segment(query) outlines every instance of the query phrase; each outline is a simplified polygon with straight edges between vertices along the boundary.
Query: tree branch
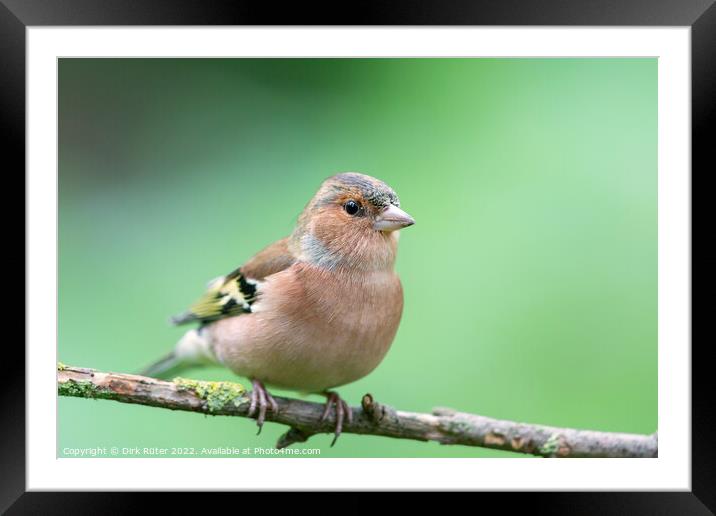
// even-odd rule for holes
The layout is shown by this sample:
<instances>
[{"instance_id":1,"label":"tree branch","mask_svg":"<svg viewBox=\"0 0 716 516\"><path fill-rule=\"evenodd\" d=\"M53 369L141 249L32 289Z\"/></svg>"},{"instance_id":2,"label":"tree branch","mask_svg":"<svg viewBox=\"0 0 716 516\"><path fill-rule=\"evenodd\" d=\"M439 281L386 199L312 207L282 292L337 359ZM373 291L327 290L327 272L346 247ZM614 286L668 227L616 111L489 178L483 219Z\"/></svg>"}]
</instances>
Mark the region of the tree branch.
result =
<instances>
[{"instance_id":1,"label":"tree branch","mask_svg":"<svg viewBox=\"0 0 716 516\"><path fill-rule=\"evenodd\" d=\"M656 457L658 452L657 434L643 435L582 430L528 424L490 418L443 408L435 408L432 414L399 411L375 401L370 394L365 394L360 408L353 408L353 423L344 423L343 432L424 441L435 441L445 444L476 446L547 457ZM248 417L249 401L246 391L241 385L229 382L207 382L177 378L170 382L135 375L104 372L58 364L58 394L64 396L103 399L170 409L198 412L203 414ZM276 397L279 408L277 415L268 411L267 420L290 426L289 430L279 438L276 447L282 448L298 442L303 442L315 434L333 432L332 416L324 423L319 422L323 409L321 404L293 399Z\"/></svg>"}]
</instances>

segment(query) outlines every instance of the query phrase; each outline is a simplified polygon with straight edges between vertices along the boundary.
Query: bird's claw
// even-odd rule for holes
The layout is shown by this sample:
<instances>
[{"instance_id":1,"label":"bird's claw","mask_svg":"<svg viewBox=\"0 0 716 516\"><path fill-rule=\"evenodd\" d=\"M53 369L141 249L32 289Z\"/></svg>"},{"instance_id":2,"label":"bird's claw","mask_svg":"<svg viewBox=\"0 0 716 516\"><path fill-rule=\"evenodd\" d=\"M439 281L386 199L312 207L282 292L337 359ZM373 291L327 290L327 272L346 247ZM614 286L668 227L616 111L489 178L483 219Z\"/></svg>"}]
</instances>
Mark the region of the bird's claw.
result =
<instances>
[{"instance_id":1,"label":"bird's claw","mask_svg":"<svg viewBox=\"0 0 716 516\"><path fill-rule=\"evenodd\" d=\"M336 415L336 423L334 435L334 438L331 444L332 448L335 444L342 431L344 419L347 420L348 424L351 424L353 420L353 415L350 407L337 393L328 391L323 394L327 397L324 411L320 419L321 424L326 421L330 412L331 407L334 406Z\"/></svg>"},{"instance_id":2,"label":"bird's claw","mask_svg":"<svg viewBox=\"0 0 716 516\"><path fill-rule=\"evenodd\" d=\"M278 413L278 404L260 381L256 379L252 380L253 389L250 398L250 404L248 412L248 417L253 417L256 413L258 408L257 426L258 430L257 435L261 433L262 427L264 423L267 411L270 409L274 415Z\"/></svg>"}]
</instances>

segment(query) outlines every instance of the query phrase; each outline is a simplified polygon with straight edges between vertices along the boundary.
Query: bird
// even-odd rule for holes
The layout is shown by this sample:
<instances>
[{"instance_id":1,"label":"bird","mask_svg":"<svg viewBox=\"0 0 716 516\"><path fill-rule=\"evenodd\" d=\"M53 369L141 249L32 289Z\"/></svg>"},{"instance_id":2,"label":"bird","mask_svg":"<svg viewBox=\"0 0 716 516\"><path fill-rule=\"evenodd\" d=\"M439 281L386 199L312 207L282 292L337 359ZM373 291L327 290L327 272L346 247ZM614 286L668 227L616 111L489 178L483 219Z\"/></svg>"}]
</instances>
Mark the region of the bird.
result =
<instances>
[{"instance_id":1,"label":"bird","mask_svg":"<svg viewBox=\"0 0 716 516\"><path fill-rule=\"evenodd\" d=\"M352 423L352 410L334 389L353 382L369 374L382 362L394 339L403 313L403 287L394 269L400 230L415 224L414 219L400 207L400 201L394 190L381 180L358 172L342 172L325 179L300 214L290 235L269 245L233 271L209 282L203 295L188 310L170 319L175 325L198 324L183 335L170 353L145 369L141 374L160 378L176 374L186 368L218 364L251 381L249 417L256 417L259 434L269 411L278 413L278 405L266 386L327 397L320 423L326 422L332 408L335 415L334 444L340 435L345 421Z\"/></svg>"}]
</instances>

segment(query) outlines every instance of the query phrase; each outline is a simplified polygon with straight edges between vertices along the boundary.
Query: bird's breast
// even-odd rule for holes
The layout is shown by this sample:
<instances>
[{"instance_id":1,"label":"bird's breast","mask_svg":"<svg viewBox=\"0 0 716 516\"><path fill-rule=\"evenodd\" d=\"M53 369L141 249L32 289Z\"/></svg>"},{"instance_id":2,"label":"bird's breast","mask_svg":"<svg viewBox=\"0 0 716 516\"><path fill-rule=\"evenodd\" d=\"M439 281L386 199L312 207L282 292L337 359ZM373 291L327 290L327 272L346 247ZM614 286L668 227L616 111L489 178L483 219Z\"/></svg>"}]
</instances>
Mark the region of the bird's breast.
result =
<instances>
[{"instance_id":1,"label":"bird's breast","mask_svg":"<svg viewBox=\"0 0 716 516\"><path fill-rule=\"evenodd\" d=\"M263 286L253 314L234 318L234 325L241 329L222 346L229 349L227 365L242 375L256 377L270 384L291 389L315 392L352 382L371 372L381 361L391 345L400 321L403 305L403 293L399 279L393 271L377 271L358 274L347 272L329 271L298 264L288 270L270 277Z\"/></svg>"}]
</instances>

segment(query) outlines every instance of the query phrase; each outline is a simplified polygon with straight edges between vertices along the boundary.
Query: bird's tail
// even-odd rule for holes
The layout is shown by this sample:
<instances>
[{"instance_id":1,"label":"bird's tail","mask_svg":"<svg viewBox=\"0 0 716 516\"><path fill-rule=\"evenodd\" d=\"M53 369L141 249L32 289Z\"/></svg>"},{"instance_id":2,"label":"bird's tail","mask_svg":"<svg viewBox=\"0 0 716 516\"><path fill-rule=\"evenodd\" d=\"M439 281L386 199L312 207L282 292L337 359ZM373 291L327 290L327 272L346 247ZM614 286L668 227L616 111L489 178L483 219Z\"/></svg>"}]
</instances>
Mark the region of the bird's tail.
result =
<instances>
[{"instance_id":1,"label":"bird's tail","mask_svg":"<svg viewBox=\"0 0 716 516\"><path fill-rule=\"evenodd\" d=\"M143 376L166 379L175 377L182 373L186 370L195 367L207 366L217 362L216 358L211 350L208 339L197 330L193 328L183 336L172 351L158 360L143 369L139 374Z\"/></svg>"},{"instance_id":2,"label":"bird's tail","mask_svg":"<svg viewBox=\"0 0 716 516\"><path fill-rule=\"evenodd\" d=\"M174 350L158 360L144 368L138 375L163 379L175 377L187 369L191 367L191 365L182 360Z\"/></svg>"}]
</instances>

